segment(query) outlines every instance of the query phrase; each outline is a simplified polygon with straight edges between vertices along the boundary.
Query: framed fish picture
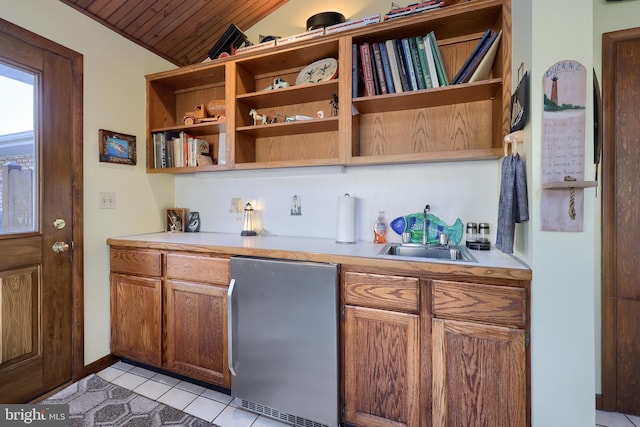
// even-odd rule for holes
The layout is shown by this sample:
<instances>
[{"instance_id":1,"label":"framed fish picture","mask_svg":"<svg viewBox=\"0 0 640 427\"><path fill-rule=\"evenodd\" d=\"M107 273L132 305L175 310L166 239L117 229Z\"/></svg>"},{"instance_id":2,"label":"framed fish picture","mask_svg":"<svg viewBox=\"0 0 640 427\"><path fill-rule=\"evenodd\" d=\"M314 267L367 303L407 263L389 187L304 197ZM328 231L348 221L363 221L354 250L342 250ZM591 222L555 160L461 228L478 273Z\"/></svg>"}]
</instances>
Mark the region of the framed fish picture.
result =
<instances>
[{"instance_id":1,"label":"framed fish picture","mask_svg":"<svg viewBox=\"0 0 640 427\"><path fill-rule=\"evenodd\" d=\"M136 138L135 136L118 133L102 129L99 129L99 162L106 162L131 165L136 165Z\"/></svg>"}]
</instances>

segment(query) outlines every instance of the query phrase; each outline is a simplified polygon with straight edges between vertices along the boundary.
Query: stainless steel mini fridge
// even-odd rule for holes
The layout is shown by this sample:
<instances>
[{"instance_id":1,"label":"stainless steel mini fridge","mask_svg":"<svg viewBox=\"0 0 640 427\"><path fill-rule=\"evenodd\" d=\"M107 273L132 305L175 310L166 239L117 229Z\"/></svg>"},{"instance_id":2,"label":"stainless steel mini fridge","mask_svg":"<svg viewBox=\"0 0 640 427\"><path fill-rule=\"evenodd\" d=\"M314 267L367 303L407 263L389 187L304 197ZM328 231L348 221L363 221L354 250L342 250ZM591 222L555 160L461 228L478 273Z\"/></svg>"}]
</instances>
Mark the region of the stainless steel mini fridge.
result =
<instances>
[{"instance_id":1,"label":"stainless steel mini fridge","mask_svg":"<svg viewBox=\"0 0 640 427\"><path fill-rule=\"evenodd\" d=\"M334 264L242 257L231 257L231 281L228 292L229 366L232 376L232 396L238 399L243 408L295 425L319 427L335 427L339 426L338 395L338 266Z\"/></svg>"}]
</instances>

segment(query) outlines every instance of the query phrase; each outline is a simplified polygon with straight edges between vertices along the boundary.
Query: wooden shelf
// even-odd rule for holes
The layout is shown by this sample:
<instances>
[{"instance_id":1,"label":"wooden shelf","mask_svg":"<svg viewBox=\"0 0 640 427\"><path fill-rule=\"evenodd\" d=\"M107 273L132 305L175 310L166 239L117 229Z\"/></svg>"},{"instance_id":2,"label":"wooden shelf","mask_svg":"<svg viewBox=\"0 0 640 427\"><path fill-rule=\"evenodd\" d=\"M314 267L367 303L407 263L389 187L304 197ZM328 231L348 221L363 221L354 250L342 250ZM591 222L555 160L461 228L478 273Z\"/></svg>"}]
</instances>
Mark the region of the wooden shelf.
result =
<instances>
[{"instance_id":1,"label":"wooden shelf","mask_svg":"<svg viewBox=\"0 0 640 427\"><path fill-rule=\"evenodd\" d=\"M493 79L483 81L408 92L393 94L371 96L355 98L352 102L360 114L375 113L405 110L473 102L484 100L490 100L501 96L500 91L502 83L502 79Z\"/></svg>"},{"instance_id":2,"label":"wooden shelf","mask_svg":"<svg viewBox=\"0 0 640 427\"><path fill-rule=\"evenodd\" d=\"M364 27L155 74L147 76L147 169L149 173L188 173L233 170L328 165L346 166L497 159L503 155L503 137L510 131L511 65L511 0L473 0ZM433 31L441 51L444 66L450 78L456 74L487 29L502 31L502 38L487 80L415 91L353 98L353 46L424 35ZM216 144L225 134L227 164L202 167L154 169L154 132L183 132ZM327 57L338 59L339 77L329 81L295 86L296 76L308 64ZM185 113L212 100L225 100L226 121L185 126L181 124ZM310 116L311 120L255 125L249 115L251 108L271 118L278 114ZM265 90L277 77L292 85L285 88ZM333 95L338 97L338 117L331 117ZM579 187L577 183L562 183L562 188ZM317 111L324 111L325 119L315 119Z\"/></svg>"},{"instance_id":3,"label":"wooden shelf","mask_svg":"<svg viewBox=\"0 0 640 427\"><path fill-rule=\"evenodd\" d=\"M293 135L305 133L312 133L334 131L338 131L338 117L330 117L323 119L300 120L291 122L269 124L265 125L255 125L238 127L236 131L243 134L249 135L255 138L264 137L269 137Z\"/></svg>"},{"instance_id":4,"label":"wooden shelf","mask_svg":"<svg viewBox=\"0 0 640 427\"><path fill-rule=\"evenodd\" d=\"M420 163L433 162L456 161L487 160L497 159L503 156L501 149L487 149L485 150L471 150L449 151L422 153L417 153L393 155L359 156L355 156L350 159L348 165L369 165L399 163Z\"/></svg>"},{"instance_id":5,"label":"wooden shelf","mask_svg":"<svg viewBox=\"0 0 640 427\"><path fill-rule=\"evenodd\" d=\"M556 182L551 182L543 184L542 188L552 190L557 189L580 188L590 188L599 186L597 181L558 181Z\"/></svg>"},{"instance_id":6,"label":"wooden shelf","mask_svg":"<svg viewBox=\"0 0 640 427\"><path fill-rule=\"evenodd\" d=\"M339 80L335 79L329 81L312 84L298 85L280 89L242 94L236 97L237 101L242 102L255 108L262 108L320 101L329 101L333 94L338 94Z\"/></svg>"},{"instance_id":7,"label":"wooden shelf","mask_svg":"<svg viewBox=\"0 0 640 427\"><path fill-rule=\"evenodd\" d=\"M179 132L183 131L188 133L194 136L200 136L214 134L224 133L226 129L226 122L210 122L208 123L202 123L191 125L186 125L165 127L161 128L151 129L150 133L165 132Z\"/></svg>"},{"instance_id":8,"label":"wooden shelf","mask_svg":"<svg viewBox=\"0 0 640 427\"><path fill-rule=\"evenodd\" d=\"M159 168L147 168L147 173L159 173L182 174L187 174L199 172L209 172L216 171L229 170L229 165L211 165L209 166L187 167Z\"/></svg>"}]
</instances>

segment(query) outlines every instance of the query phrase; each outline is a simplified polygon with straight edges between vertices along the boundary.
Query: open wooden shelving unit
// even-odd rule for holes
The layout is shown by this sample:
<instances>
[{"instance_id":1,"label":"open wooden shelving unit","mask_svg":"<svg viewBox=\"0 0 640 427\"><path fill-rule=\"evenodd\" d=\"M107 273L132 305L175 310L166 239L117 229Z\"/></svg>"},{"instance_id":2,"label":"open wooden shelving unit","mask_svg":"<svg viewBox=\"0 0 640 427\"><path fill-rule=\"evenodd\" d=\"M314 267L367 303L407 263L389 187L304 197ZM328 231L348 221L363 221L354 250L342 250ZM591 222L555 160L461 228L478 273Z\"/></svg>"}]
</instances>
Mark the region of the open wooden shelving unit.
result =
<instances>
[{"instance_id":1,"label":"open wooden shelving unit","mask_svg":"<svg viewBox=\"0 0 640 427\"><path fill-rule=\"evenodd\" d=\"M471 0L443 8L335 34L208 62L147 76L147 172L152 173L189 173L203 171L333 165L364 165L494 159L501 157L503 136L509 133L511 84L511 17L510 0ZM490 74L486 80L417 91L352 98L352 45L426 34L432 30L436 35L448 75L452 79L488 27L503 34ZM225 163L211 166L180 168L155 168L153 134L164 131L185 132L208 140L214 152L219 152L221 140ZM294 85L298 73L311 62L328 57L338 59L339 75L335 79L314 84ZM212 99L225 99L226 122L189 125L182 125L183 114ZM310 120L254 125L249 112L253 107L271 119L277 115L314 117ZM277 78L284 78L291 87L264 91ZM338 96L338 115L333 117L330 102L334 95ZM318 111L324 111L324 118L315 118Z\"/></svg>"}]
</instances>

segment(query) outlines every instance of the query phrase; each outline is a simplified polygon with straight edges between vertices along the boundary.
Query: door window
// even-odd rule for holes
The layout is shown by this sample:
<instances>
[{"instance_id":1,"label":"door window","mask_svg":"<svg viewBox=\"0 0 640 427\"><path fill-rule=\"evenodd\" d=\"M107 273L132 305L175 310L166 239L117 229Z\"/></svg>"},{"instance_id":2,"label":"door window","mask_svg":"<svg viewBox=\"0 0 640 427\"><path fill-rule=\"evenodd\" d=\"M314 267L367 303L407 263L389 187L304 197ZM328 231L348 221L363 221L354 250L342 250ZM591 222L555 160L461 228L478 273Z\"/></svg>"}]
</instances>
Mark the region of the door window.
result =
<instances>
[{"instance_id":1,"label":"door window","mask_svg":"<svg viewBox=\"0 0 640 427\"><path fill-rule=\"evenodd\" d=\"M36 203L37 185L37 141L34 123L36 107L36 75L10 65L0 62L0 227L0 234L32 232L37 229Z\"/></svg>"}]
</instances>

